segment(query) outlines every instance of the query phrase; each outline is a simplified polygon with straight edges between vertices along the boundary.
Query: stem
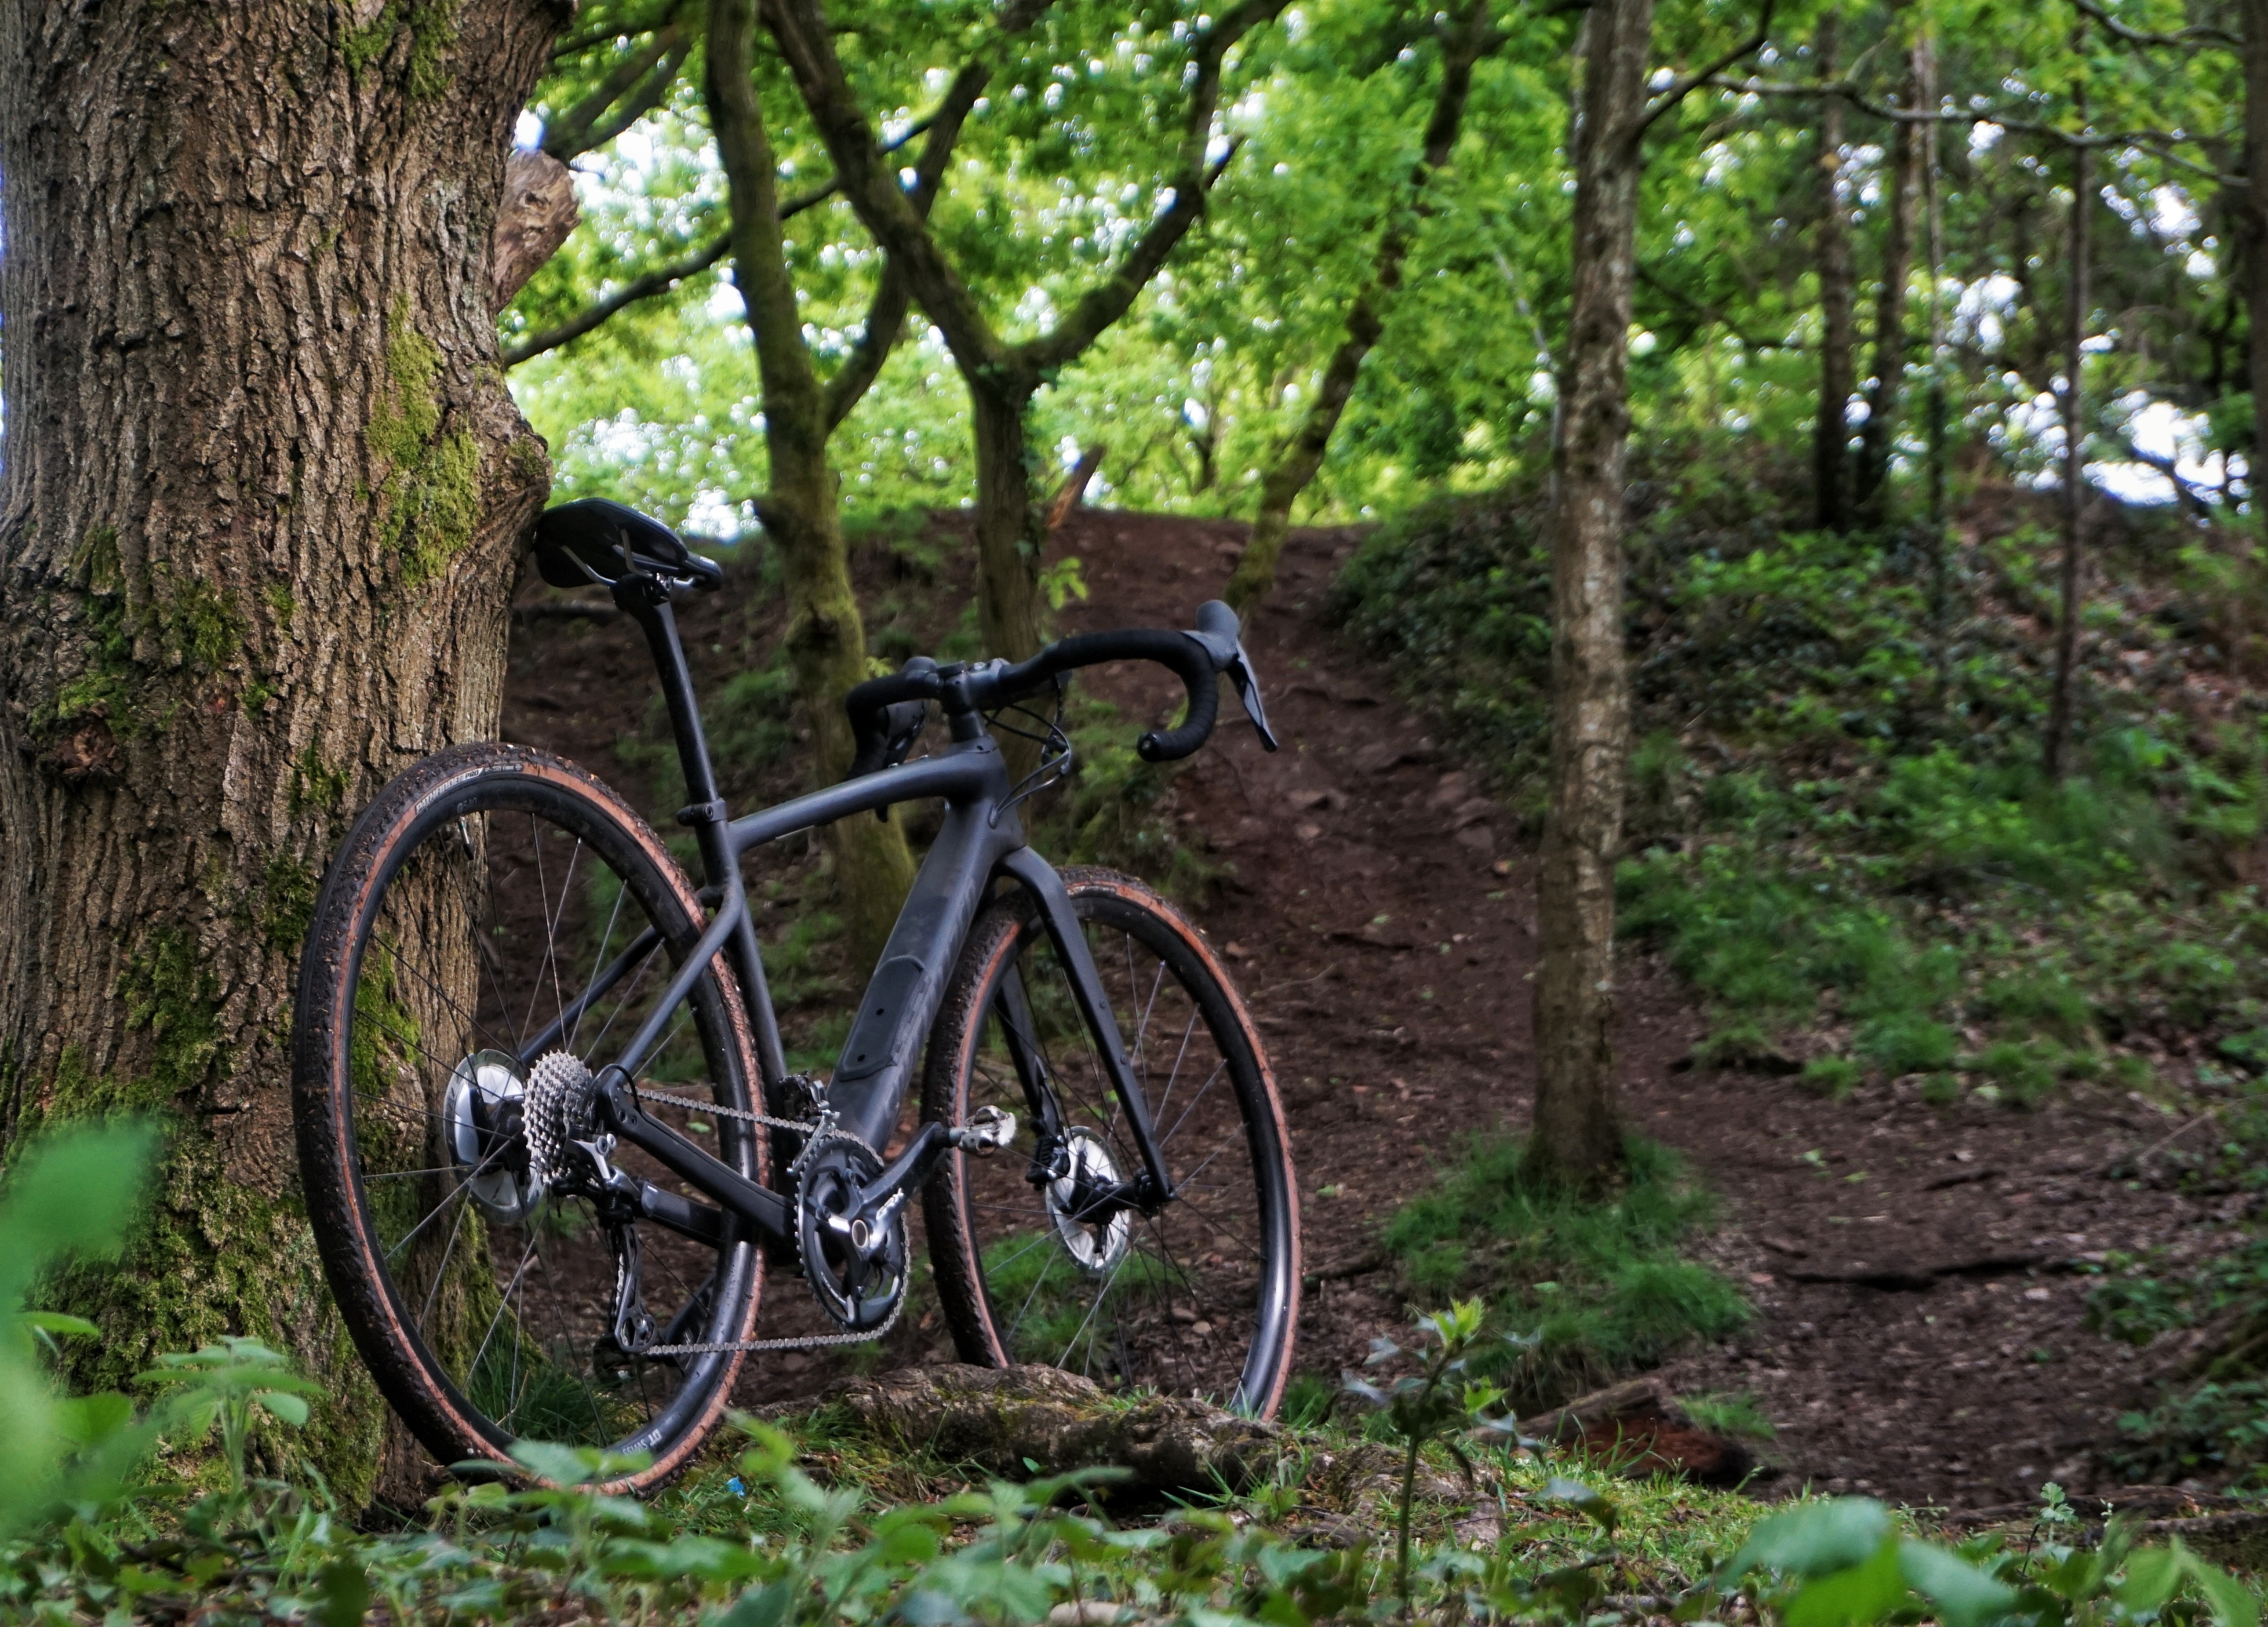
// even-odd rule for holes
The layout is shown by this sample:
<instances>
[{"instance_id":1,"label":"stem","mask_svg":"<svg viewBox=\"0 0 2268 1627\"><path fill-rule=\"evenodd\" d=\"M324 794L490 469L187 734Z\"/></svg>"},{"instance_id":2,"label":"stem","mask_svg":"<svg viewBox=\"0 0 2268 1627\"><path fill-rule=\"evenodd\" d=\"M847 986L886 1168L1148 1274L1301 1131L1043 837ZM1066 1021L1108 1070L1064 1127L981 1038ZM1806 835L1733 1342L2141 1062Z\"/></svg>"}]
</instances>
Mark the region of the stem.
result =
<instances>
[{"instance_id":1,"label":"stem","mask_svg":"<svg viewBox=\"0 0 2268 1627\"><path fill-rule=\"evenodd\" d=\"M1398 1588L1403 1615L1406 1619L1411 1611L1411 1594L1410 1579L1410 1544L1415 1471L1421 1443L1418 1435L1413 1434L1409 1438L1400 1500L1397 1553Z\"/></svg>"}]
</instances>

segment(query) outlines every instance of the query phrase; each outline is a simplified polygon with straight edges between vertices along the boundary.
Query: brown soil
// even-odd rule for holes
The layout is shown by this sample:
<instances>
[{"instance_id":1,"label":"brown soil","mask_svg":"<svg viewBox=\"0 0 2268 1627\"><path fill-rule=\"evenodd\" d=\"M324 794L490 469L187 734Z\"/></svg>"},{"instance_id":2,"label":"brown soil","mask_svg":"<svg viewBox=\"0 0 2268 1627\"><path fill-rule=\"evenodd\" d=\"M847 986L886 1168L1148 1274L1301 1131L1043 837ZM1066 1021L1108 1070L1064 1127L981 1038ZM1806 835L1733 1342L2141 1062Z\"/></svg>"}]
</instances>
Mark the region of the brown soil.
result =
<instances>
[{"instance_id":1,"label":"brown soil","mask_svg":"<svg viewBox=\"0 0 2268 1627\"><path fill-rule=\"evenodd\" d=\"M1674 1394L1748 1393L1779 1432L1762 1451L1781 1487L1859 1491L1958 1510L2029 1498L2051 1477L2075 1494L2110 1484L2095 1454L2136 1399L2145 1358L2084 1330L2085 1263L2111 1250L2218 1248L2235 1213L2109 1175L2183 1126L2137 1096L2080 1086L2039 1110L1927 1106L1906 1087L1874 1086L1840 1103L1806 1093L1794 1081L1687 1067L1703 1024L1689 995L1659 968L1634 955L1624 987L1618 1049L1625 1109L1633 1127L1687 1153L1723 1200L1723 1225L1697 1248L1749 1291L1758 1314L1745 1337L1677 1359L1663 1374ZM1173 818L1226 870L1203 921L1229 957L1269 1041L1292 1125L1310 1280L1300 1333L1300 1366L1333 1376L1407 1318L1399 1288L1373 1245L1378 1226L1476 1131L1524 1125L1531 1094L1529 983L1536 953L1532 867L1506 814L1436 747L1378 666L1330 629L1322 600L1353 534L1316 530L1292 537L1277 593L1248 632L1284 751L1264 755L1244 724L1226 724L1172 791ZM516 633L507 734L562 749L651 804L649 773L616 758L611 742L642 725L653 688L634 629L546 622ZM1064 613L1066 629L1180 624L1225 581L1241 526L1082 511L1058 544L1084 561L1092 598ZM711 684L776 636L777 611L719 598L686 615L688 635ZM1169 718L1172 681L1115 670L1093 675L1097 688L1143 721ZM767 1332L801 1327L812 1314L797 1285L775 1273L767 1293ZM825 1367L790 1358L759 1380L769 1394L808 1389ZM906 1329L896 1357L943 1355L937 1329ZM859 563L876 593L901 567L875 549ZM784 769L736 792L773 799L795 788ZM946 581L925 595L959 611Z\"/></svg>"}]
</instances>

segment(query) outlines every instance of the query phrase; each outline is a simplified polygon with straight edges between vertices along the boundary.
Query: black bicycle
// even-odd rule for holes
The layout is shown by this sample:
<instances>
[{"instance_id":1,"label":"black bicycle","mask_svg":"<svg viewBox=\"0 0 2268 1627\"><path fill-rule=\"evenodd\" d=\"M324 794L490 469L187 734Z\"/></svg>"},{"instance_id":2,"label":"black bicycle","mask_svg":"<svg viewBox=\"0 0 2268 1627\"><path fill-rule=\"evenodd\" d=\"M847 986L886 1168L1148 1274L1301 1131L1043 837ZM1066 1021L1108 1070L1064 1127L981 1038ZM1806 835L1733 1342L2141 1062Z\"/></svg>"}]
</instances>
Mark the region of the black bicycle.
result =
<instances>
[{"instance_id":1,"label":"black bicycle","mask_svg":"<svg viewBox=\"0 0 2268 1627\"><path fill-rule=\"evenodd\" d=\"M1204 935L1141 881L1100 869L1055 870L1025 843L1018 803L1070 767L1059 717L1064 674L1107 661L1155 661L1186 685L1184 721L1138 744L1152 762L1188 756L1210 736L1226 672L1269 750L1275 747L1233 612L1208 603L1190 632L1135 629L1069 637L1020 664L914 661L849 695L858 756L844 783L738 819L719 797L670 601L674 593L718 586L722 572L658 522L595 499L549 511L537 528L537 563L555 585L601 585L644 630L658 669L690 800L676 818L696 839L704 881L696 890L650 826L609 788L556 755L504 743L460 746L423 759L390 783L358 819L325 878L305 953L297 1009L293 1101L306 1196L329 1279L347 1324L388 1401L440 1463L509 1462L516 1439L565 1441L651 1459L617 1486L652 1486L681 1468L719 1424L751 1352L880 1338L915 1291L907 1205L919 1193L936 1296L964 1360L1056 1365L1118 1388L1206 1395L1261 1417L1274 1412L1289 1376L1300 1278L1297 1209L1284 1115L1260 1036ZM789 1071L740 861L781 836L924 798L943 799L943 822L825 1081ZM767 1259L800 1273L831 1331L795 1340L755 1338ZM1040 767L1014 784L991 727L1011 708L1044 725ZM933 703L950 740L909 762ZM901 1130L918 1066L919 1123Z\"/></svg>"}]
</instances>

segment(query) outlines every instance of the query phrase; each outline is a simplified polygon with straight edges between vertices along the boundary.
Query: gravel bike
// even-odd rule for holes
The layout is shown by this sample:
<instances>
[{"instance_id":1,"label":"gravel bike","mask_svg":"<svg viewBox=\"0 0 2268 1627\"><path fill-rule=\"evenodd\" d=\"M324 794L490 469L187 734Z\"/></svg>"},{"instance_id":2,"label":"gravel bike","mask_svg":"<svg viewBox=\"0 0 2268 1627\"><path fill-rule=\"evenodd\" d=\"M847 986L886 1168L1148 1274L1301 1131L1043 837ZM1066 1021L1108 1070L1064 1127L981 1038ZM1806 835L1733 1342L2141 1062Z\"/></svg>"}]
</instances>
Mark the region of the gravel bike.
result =
<instances>
[{"instance_id":1,"label":"gravel bike","mask_svg":"<svg viewBox=\"0 0 2268 1627\"><path fill-rule=\"evenodd\" d=\"M1156 662L1186 686L1184 720L1137 744L1152 762L1189 756L1209 738L1226 673L1268 749L1276 748L1233 613L1209 602L1189 632L1133 629L1067 637L1021 663L914 661L849 694L857 756L844 782L737 819L719 796L671 598L718 586L723 572L659 523L617 504L590 499L548 511L535 532L537 566L555 586L601 586L643 630L656 666L690 801L676 816L699 851L698 887L629 803L586 772L545 751L495 742L453 747L414 763L363 811L326 874L306 942L296 1006L294 1109L304 1191L341 1314L386 1398L439 1464L512 1466L518 1439L606 1447L639 1462L613 1483L642 1490L681 1469L720 1423L752 1353L880 1338L917 1292L933 1292L962 1359L990 1366L1036 1361L1089 1374L1109 1388L1206 1395L1255 1417L1273 1414L1289 1377L1300 1284L1297 1204L1285 1118L1261 1037L1205 937L1143 882L1101 869L1054 869L1026 843L1018 806L1071 766L1060 712L1066 674L1107 661ZM789 1071L741 861L780 837L926 798L943 800L942 822L825 1079ZM801 1275L831 1331L795 1340L755 1337L767 1262ZM1041 739L1040 766L1013 782L994 727ZM909 1205L918 1193L931 1271L925 1285L912 1268ZM914 758L932 704L950 739Z\"/></svg>"}]
</instances>

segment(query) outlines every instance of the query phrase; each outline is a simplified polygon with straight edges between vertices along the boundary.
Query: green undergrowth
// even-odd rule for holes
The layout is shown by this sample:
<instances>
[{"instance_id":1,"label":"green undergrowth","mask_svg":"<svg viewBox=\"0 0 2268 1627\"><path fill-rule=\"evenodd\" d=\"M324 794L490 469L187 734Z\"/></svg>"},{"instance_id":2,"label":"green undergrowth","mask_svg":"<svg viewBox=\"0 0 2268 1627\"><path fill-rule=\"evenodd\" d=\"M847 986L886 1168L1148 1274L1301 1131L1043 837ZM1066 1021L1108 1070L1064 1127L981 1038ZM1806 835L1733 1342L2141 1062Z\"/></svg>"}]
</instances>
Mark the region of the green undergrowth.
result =
<instances>
[{"instance_id":1,"label":"green undergrowth","mask_svg":"<svg viewBox=\"0 0 2268 1627\"><path fill-rule=\"evenodd\" d=\"M1958 1627L2153 1621L2257 1627L2256 1595L2177 1544L2142 1550L2115 1523L2095 1545L2054 1489L2030 1537L1935 1543L1867 1500L1805 1501L1783 1513L1660 1477L1638 1482L1518 1438L1471 1357L1498 1340L1476 1301L1420 1320L1415 1351L1381 1341L1349 1393L1373 1403L1387 1446L1330 1427L1295 1432L1257 1484L1121 1507L1123 1473L1105 1467L1016 1484L876 1440L838 1405L777 1425L743 1417L670 1489L643 1504L594 1489L644 1460L529 1440L514 1448L526 1478L446 1484L420 1509L364 1525L314 1476L268 1473L327 1399L274 1352L241 1338L161 1358L131 1394L69 1396L55 1377L57 1344L96 1331L64 1312L26 1312L26 1289L65 1258L114 1252L148 1150L135 1132L109 1130L60 1138L25 1158L0 1201L0 1613L30 1622L447 1625L567 1619L747 1627L879 1623L933 1627L1188 1623L1192 1627L1306 1627L1319 1621L1513 1621L1599 1627L1643 1616L1861 1625L1929 1616Z\"/></svg>"},{"instance_id":2,"label":"green undergrowth","mask_svg":"<svg viewBox=\"0 0 2268 1627\"><path fill-rule=\"evenodd\" d=\"M1534 1173L1518 1140L1483 1137L1387 1223L1383 1240L1416 1296L1431 1304L1466 1292L1485 1295L1500 1321L1522 1340L1506 1346L1493 1376L1525 1415L1660 1362L1685 1347L1732 1336L1746 1326L1750 1312L1741 1292L1718 1271L1683 1257L1680 1246L1710 1224L1713 1201L1670 1150L1638 1137L1628 1141L1625 1183L1604 1198L1587 1197Z\"/></svg>"},{"instance_id":3,"label":"green undergrowth","mask_svg":"<svg viewBox=\"0 0 2268 1627\"><path fill-rule=\"evenodd\" d=\"M2054 542L2018 496L1984 494L1955 552L1941 622L1921 539L1901 530L1843 537L1793 529L1769 473L1712 453L1675 483L1643 480L1633 489L1628 629L1635 708L1621 894L1623 931L1659 950L1707 998L1713 1027L1702 1061L1778 1063L1791 1050L1813 1087L1837 1094L1868 1079L1916 1078L1927 1096L2029 1103L2075 1079L2213 1093L2268 1067L2268 907L2246 879L2268 809L2268 731L2262 696L2231 676L2215 619L2218 576L2154 530L2115 543L2087 614L2074 775L2058 786L2040 768L2051 643ZM1375 531L1342 573L1333 602L1349 630L1393 663L1410 692L1521 813L1539 819L1548 733L1549 569L1538 492L1425 508Z\"/></svg>"},{"instance_id":4,"label":"green undergrowth","mask_svg":"<svg viewBox=\"0 0 2268 1627\"><path fill-rule=\"evenodd\" d=\"M2175 1189L2199 1204L2237 1213L2218 1238L2204 1233L2209 1250L2202 1259L2179 1259L2161 1250L2108 1255L2088 1298L2088 1322L2095 1331L2145 1351L2144 1366L2158 1376L2156 1392L2120 1419L2120 1439L2104 1454L2113 1468L2129 1480L2154 1483L2199 1483L2251 1498L2268 1497L2268 1240L2257 1225L2268 1196L2268 1083L2246 1079L2233 1096L2111 1172L2135 1182Z\"/></svg>"}]
</instances>

